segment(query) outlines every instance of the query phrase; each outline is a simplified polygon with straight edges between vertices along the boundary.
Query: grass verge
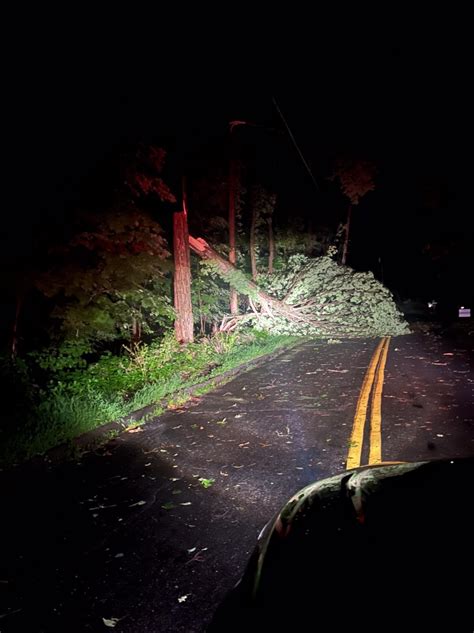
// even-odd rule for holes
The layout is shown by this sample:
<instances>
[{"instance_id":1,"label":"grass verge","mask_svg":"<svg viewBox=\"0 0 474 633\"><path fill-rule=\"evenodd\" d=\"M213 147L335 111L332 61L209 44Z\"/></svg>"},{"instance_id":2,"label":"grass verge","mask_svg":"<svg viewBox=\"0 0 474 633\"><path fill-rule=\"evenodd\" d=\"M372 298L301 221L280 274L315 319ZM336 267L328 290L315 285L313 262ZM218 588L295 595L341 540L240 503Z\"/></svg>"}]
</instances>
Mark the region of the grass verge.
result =
<instances>
[{"instance_id":1,"label":"grass verge","mask_svg":"<svg viewBox=\"0 0 474 633\"><path fill-rule=\"evenodd\" d=\"M200 387L199 394L215 388L212 379L260 357L302 341L302 337L259 335L222 335L181 347L170 337L158 345L142 346L126 356L118 357L107 355L84 369L71 372L49 383L48 389L42 389L32 396L31 389L23 401L24 406L10 407L8 418L0 429L0 465L4 467L19 463L110 422L125 419L132 413L164 400L184 402L191 387L209 381ZM157 416L144 415L141 421ZM30 386L25 382L24 389ZM137 423L137 415L133 423Z\"/></svg>"}]
</instances>

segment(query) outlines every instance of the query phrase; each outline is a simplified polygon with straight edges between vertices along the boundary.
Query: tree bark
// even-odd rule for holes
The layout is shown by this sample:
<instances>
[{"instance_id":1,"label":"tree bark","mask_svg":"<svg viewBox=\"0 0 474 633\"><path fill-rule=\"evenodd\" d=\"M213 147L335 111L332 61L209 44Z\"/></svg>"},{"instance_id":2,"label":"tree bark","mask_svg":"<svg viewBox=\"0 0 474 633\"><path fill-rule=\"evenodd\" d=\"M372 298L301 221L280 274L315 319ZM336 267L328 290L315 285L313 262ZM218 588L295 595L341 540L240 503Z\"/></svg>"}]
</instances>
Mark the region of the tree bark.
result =
<instances>
[{"instance_id":1,"label":"tree bark","mask_svg":"<svg viewBox=\"0 0 474 633\"><path fill-rule=\"evenodd\" d=\"M229 231L229 260L234 267L236 263L236 198L238 190L238 166L237 161L231 157L229 171L229 213L228 217ZM230 310L233 315L238 314L238 296L237 291L233 288L230 289Z\"/></svg>"},{"instance_id":2,"label":"tree bark","mask_svg":"<svg viewBox=\"0 0 474 633\"><path fill-rule=\"evenodd\" d=\"M269 217L267 221L268 222L269 236L269 252L268 269L268 273L271 274L275 271L273 267L274 263L275 245L274 236L273 230L272 217Z\"/></svg>"},{"instance_id":3,"label":"tree bark","mask_svg":"<svg viewBox=\"0 0 474 633\"><path fill-rule=\"evenodd\" d=\"M174 271L174 307L176 312L175 329L175 335L177 340L181 343L188 343L193 341L193 317L191 297L191 279L190 262L189 239L186 207L183 203L183 211L173 213L173 219Z\"/></svg>"},{"instance_id":4,"label":"tree bark","mask_svg":"<svg viewBox=\"0 0 474 633\"><path fill-rule=\"evenodd\" d=\"M346 266L348 250L349 235L351 218L352 208L352 204L349 204L347 219L345 227L345 232L343 248L341 263Z\"/></svg>"},{"instance_id":5,"label":"tree bark","mask_svg":"<svg viewBox=\"0 0 474 633\"><path fill-rule=\"evenodd\" d=\"M230 283L237 283L232 281L231 277L237 273L238 287L239 292L246 295L249 299L249 303L257 319L262 313L270 317L276 315L286 318L295 322L302 322L310 324L315 324L320 322L311 315L304 312L305 305L296 306L288 304L269 295L258 287L255 282L245 277L245 275L236 269L230 262L220 255L202 238L195 238L189 235L189 243L191 250L200 256L201 258L213 261L223 279ZM256 302L260 308L260 313L257 309Z\"/></svg>"}]
</instances>

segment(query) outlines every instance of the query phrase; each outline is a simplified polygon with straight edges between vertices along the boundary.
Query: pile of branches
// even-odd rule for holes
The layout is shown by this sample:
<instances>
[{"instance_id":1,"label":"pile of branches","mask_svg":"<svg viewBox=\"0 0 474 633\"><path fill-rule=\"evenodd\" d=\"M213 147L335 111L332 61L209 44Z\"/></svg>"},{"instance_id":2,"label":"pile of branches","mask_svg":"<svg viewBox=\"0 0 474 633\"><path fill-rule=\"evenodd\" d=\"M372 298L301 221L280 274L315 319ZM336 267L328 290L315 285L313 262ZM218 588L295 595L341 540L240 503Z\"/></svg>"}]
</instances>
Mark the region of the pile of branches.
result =
<instances>
[{"instance_id":1,"label":"pile of branches","mask_svg":"<svg viewBox=\"0 0 474 633\"><path fill-rule=\"evenodd\" d=\"M313 259L302 256L296 256L290 259L285 270L259 278L259 285L250 280L200 238L190 237L190 247L195 253L211 262L217 274L240 293L247 296L249 308L247 314L226 317L221 326L222 330L229 331L248 321L253 321L256 328L278 334L306 335L331 338L383 336L405 334L409 331L402 314L398 311L390 291L374 278L373 274L356 272L348 267L339 265L329 255Z\"/></svg>"}]
</instances>

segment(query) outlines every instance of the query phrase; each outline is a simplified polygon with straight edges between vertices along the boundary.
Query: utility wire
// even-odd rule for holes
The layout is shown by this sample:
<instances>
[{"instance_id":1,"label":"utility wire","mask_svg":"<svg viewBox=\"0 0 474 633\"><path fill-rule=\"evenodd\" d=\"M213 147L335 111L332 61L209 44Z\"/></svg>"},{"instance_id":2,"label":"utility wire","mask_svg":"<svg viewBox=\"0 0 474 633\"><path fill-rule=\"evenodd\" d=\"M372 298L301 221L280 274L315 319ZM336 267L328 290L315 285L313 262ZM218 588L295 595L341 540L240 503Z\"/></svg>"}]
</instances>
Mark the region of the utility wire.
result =
<instances>
[{"instance_id":1,"label":"utility wire","mask_svg":"<svg viewBox=\"0 0 474 633\"><path fill-rule=\"evenodd\" d=\"M284 124L293 143L301 159L313 182L318 192L320 192L320 188L301 150L298 145L294 136L274 96L272 96L272 100L275 107Z\"/></svg>"}]
</instances>

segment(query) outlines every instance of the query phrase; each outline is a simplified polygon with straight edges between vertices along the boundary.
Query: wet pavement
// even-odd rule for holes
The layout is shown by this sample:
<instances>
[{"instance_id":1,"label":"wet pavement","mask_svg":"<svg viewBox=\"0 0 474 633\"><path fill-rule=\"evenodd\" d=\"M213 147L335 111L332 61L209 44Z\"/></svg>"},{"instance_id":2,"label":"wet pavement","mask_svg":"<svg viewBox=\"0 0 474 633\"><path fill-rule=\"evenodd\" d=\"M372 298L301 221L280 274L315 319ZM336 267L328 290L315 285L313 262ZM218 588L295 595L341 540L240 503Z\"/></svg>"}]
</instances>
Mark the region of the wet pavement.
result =
<instances>
[{"instance_id":1,"label":"wet pavement","mask_svg":"<svg viewBox=\"0 0 474 633\"><path fill-rule=\"evenodd\" d=\"M170 632L203 632L218 603L240 576L261 528L294 492L312 481L344 471L357 397L378 340L358 340L332 344L309 341L238 377L218 389L109 442L104 448L63 465L35 464L0 474L2 498L0 597L0 631L51 632L77 631ZM382 459L408 461L474 454L472 349L466 344L423 334L391 339L382 402Z\"/></svg>"}]
</instances>

